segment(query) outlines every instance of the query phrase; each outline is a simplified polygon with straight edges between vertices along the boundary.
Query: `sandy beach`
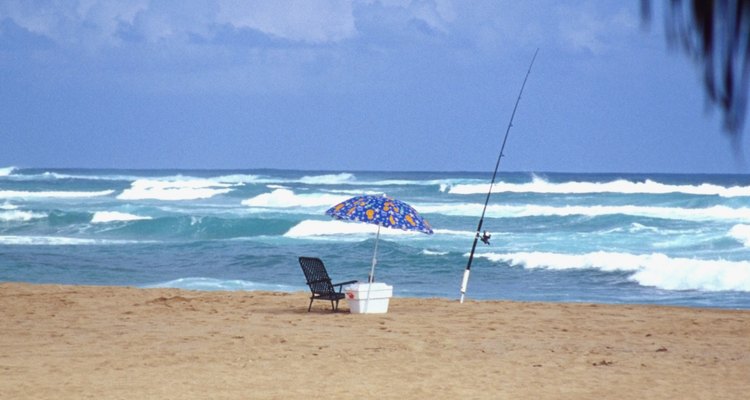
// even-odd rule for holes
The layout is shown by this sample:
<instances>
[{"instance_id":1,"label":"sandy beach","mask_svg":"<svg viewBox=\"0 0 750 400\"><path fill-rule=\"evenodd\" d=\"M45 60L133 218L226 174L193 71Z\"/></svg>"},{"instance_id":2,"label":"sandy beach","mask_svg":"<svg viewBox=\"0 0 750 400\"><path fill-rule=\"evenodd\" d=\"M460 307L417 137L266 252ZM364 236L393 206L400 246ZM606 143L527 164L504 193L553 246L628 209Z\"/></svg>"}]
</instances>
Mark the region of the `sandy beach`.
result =
<instances>
[{"instance_id":1,"label":"sandy beach","mask_svg":"<svg viewBox=\"0 0 750 400\"><path fill-rule=\"evenodd\" d=\"M344 301L339 312L333 314L324 302L317 302L309 314L307 293L237 292L204 292L161 289L14 284L0 284L0 395L4 399L250 399L299 399L322 395L339 398L464 399L745 399L750 391L750 311L649 306L471 301L464 304L442 299L393 298L387 315L350 314Z\"/></svg>"}]
</instances>

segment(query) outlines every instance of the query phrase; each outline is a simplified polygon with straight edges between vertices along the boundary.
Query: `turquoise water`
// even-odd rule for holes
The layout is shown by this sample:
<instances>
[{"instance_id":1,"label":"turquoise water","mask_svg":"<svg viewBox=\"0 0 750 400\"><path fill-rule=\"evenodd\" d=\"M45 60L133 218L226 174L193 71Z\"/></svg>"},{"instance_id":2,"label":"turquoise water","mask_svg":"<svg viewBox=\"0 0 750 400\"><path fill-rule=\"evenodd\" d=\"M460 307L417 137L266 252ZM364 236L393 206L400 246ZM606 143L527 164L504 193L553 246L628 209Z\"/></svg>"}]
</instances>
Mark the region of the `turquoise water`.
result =
<instances>
[{"instance_id":1,"label":"turquoise water","mask_svg":"<svg viewBox=\"0 0 750 400\"><path fill-rule=\"evenodd\" d=\"M376 226L332 220L323 213L332 205L354 195L387 193L414 206L434 226L434 236L384 229L381 233L376 279L393 285L395 296L458 298L460 283L489 184L490 173L228 170L138 170L28 169L0 167L0 281L186 288L200 290L307 290L296 258L301 255L322 257L335 280L367 279L375 243ZM483 225L492 235L490 247L479 243L467 294L469 298L619 303L651 303L750 309L750 175L722 175L500 173Z\"/></svg>"}]
</instances>

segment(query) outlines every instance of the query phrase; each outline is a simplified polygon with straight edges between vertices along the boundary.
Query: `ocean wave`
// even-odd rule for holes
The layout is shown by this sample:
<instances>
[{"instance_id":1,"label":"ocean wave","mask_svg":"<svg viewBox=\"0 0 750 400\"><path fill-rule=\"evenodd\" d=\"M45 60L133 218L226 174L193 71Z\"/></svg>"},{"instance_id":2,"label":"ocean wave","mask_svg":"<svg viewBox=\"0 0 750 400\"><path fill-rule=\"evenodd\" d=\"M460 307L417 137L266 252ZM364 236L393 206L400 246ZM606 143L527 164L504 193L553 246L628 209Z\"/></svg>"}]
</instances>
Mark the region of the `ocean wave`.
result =
<instances>
[{"instance_id":1,"label":"ocean wave","mask_svg":"<svg viewBox=\"0 0 750 400\"><path fill-rule=\"evenodd\" d=\"M108 196L114 193L114 190L92 191L26 191L4 190L0 190L0 199L29 199L52 198L65 199L84 198Z\"/></svg>"},{"instance_id":2,"label":"ocean wave","mask_svg":"<svg viewBox=\"0 0 750 400\"><path fill-rule=\"evenodd\" d=\"M429 179L425 180L405 179L383 179L373 180L361 179L351 173L342 172L344 173L308 176L304 176L298 180L292 180L291 183L300 183L314 185L371 186L438 186L443 189L462 183L474 180L460 179Z\"/></svg>"},{"instance_id":3,"label":"ocean wave","mask_svg":"<svg viewBox=\"0 0 750 400\"><path fill-rule=\"evenodd\" d=\"M474 179L454 179L450 178L444 179L359 179L355 174L347 172L322 174L318 175L305 175L299 178L256 174L245 174L241 173L202 177L180 174L150 175L144 174L140 175L123 173L116 173L108 174L92 169L90 174L84 172L72 173L52 171L47 171L40 173L28 173L18 174L18 169L14 167L0 168L0 177L5 176L14 180L30 181L39 180L76 180L132 182L143 181L181 182L194 181L213 182L218 185L229 184L235 185L254 184L280 185L289 184L299 184L323 186L439 186L442 192L454 186L478 181Z\"/></svg>"},{"instance_id":4,"label":"ocean wave","mask_svg":"<svg viewBox=\"0 0 750 400\"><path fill-rule=\"evenodd\" d=\"M737 224L732 227L728 232L728 236L742 243L746 247L750 247L750 225L741 224Z\"/></svg>"},{"instance_id":5,"label":"ocean wave","mask_svg":"<svg viewBox=\"0 0 750 400\"><path fill-rule=\"evenodd\" d=\"M484 258L494 262L505 262L531 269L541 268L558 270L595 269L608 272L619 271L633 272L629 278L641 285L655 287L666 290L738 291L750 292L750 261L706 260L683 258L672 258L660 253L641 255L625 253L600 251L586 254L568 254L537 252L523 252L503 254L493 253L475 254L475 257Z\"/></svg>"},{"instance_id":6,"label":"ocean wave","mask_svg":"<svg viewBox=\"0 0 750 400\"><path fill-rule=\"evenodd\" d=\"M355 176L350 173L340 173L338 174L330 174L311 176L303 176L299 181L300 183L322 185L322 184L331 185L344 184L355 181Z\"/></svg>"},{"instance_id":7,"label":"ocean wave","mask_svg":"<svg viewBox=\"0 0 750 400\"><path fill-rule=\"evenodd\" d=\"M693 195L718 196L725 197L750 197L750 186L740 186L726 187L718 185L705 183L698 185L676 185L660 183L652 180L646 180L642 182L637 182L621 179L603 183L595 182L571 182L553 183L534 175L532 182L524 183L514 183L498 182L493 187L493 193L529 193L552 194L591 194L602 193L625 194L660 194L679 193ZM451 194L467 195L488 193L490 183L482 184L459 184L450 186L447 191Z\"/></svg>"},{"instance_id":8,"label":"ocean wave","mask_svg":"<svg viewBox=\"0 0 750 400\"><path fill-rule=\"evenodd\" d=\"M240 184L253 183L257 183L261 179L260 176L252 174L233 174L229 175L222 175L217 177L207 178L210 180L220 183Z\"/></svg>"},{"instance_id":9,"label":"ocean wave","mask_svg":"<svg viewBox=\"0 0 750 400\"><path fill-rule=\"evenodd\" d=\"M377 230L377 225L365 223L350 222L335 220L305 220L300 222L287 231L283 236L291 238L316 238L331 236L370 235L376 234ZM417 236L415 237L428 236L422 233L413 231L407 231L399 229L384 228L380 230L380 236ZM438 235L473 236L476 232L451 230L445 229L435 229L434 234Z\"/></svg>"},{"instance_id":10,"label":"ocean wave","mask_svg":"<svg viewBox=\"0 0 750 400\"><path fill-rule=\"evenodd\" d=\"M225 280L203 277L187 277L164 282L140 286L143 288L176 288L188 290L215 291L262 291L291 292L303 290L305 288L286 285L261 283L242 280Z\"/></svg>"},{"instance_id":11,"label":"ocean wave","mask_svg":"<svg viewBox=\"0 0 750 400\"><path fill-rule=\"evenodd\" d=\"M320 208L324 210L347 199L347 196L328 194L295 194L292 190L280 188L268 193L261 194L249 199L243 200L240 204L250 207L268 208L272 209L277 208L289 208L293 207L316 208Z\"/></svg>"},{"instance_id":12,"label":"ocean wave","mask_svg":"<svg viewBox=\"0 0 750 400\"><path fill-rule=\"evenodd\" d=\"M725 206L715 206L704 208L688 208L626 205L622 206L603 206L599 205L587 206L554 206L532 205L488 205L486 213L486 217L497 218L516 218L542 216L548 216L563 217L576 215L594 217L609 215L627 215L652 218L695 221L729 220L740 221L750 221L750 208L733 208ZM452 216L477 216L481 214L483 205L478 203L464 203L460 204L418 204L414 206L423 214L431 213Z\"/></svg>"},{"instance_id":13,"label":"ocean wave","mask_svg":"<svg viewBox=\"0 0 750 400\"><path fill-rule=\"evenodd\" d=\"M66 180L79 180L102 181L131 181L141 178L133 175L112 174L110 175L83 174L70 174L59 172L47 171L39 173L30 173L28 170L24 171L20 171L16 169L13 174L9 175L8 178L15 181L43 181Z\"/></svg>"},{"instance_id":14,"label":"ocean wave","mask_svg":"<svg viewBox=\"0 0 750 400\"><path fill-rule=\"evenodd\" d=\"M446 251L437 251L426 249L425 249L421 251L423 255L434 256L442 256L447 255L450 253Z\"/></svg>"},{"instance_id":15,"label":"ocean wave","mask_svg":"<svg viewBox=\"0 0 750 400\"><path fill-rule=\"evenodd\" d=\"M433 229L434 234L439 235L461 236L473 238L476 234L476 232L474 231L455 230L447 229L439 229L435 228L437 229Z\"/></svg>"},{"instance_id":16,"label":"ocean wave","mask_svg":"<svg viewBox=\"0 0 750 400\"><path fill-rule=\"evenodd\" d=\"M95 212L91 219L91 223L100 223L119 222L123 222L141 220L149 220L153 217L145 216L140 216L132 214L115 211L98 211L100 212Z\"/></svg>"},{"instance_id":17,"label":"ocean wave","mask_svg":"<svg viewBox=\"0 0 750 400\"><path fill-rule=\"evenodd\" d=\"M160 200L169 201L192 200L204 199L231 192L236 183L223 183L208 179L179 179L171 180L149 179L140 179L131 183L131 187L123 191L117 198L121 200Z\"/></svg>"},{"instance_id":18,"label":"ocean wave","mask_svg":"<svg viewBox=\"0 0 750 400\"><path fill-rule=\"evenodd\" d=\"M9 166L7 167L1 167L0 170L0 177L6 177L11 175L15 172L17 168L13 166Z\"/></svg>"},{"instance_id":19,"label":"ocean wave","mask_svg":"<svg viewBox=\"0 0 750 400\"><path fill-rule=\"evenodd\" d=\"M23 236L5 235L0 237L0 245L18 245L22 246L27 245L61 246L74 245L121 245L130 244L153 243L148 241L124 240L96 239L49 236Z\"/></svg>"},{"instance_id":20,"label":"ocean wave","mask_svg":"<svg viewBox=\"0 0 750 400\"><path fill-rule=\"evenodd\" d=\"M300 222L287 231L283 236L291 238L310 238L332 236L365 235L374 235L377 231L377 225L364 223L349 222L334 220L327 221L315 220L305 220ZM409 236L424 235L423 233L398 229L385 228L380 230L380 236Z\"/></svg>"},{"instance_id":21,"label":"ocean wave","mask_svg":"<svg viewBox=\"0 0 750 400\"><path fill-rule=\"evenodd\" d=\"M45 218L49 215L42 213L12 209L5 211L0 211L0 221L8 222L13 221L29 221L33 219L38 219Z\"/></svg>"}]
</instances>

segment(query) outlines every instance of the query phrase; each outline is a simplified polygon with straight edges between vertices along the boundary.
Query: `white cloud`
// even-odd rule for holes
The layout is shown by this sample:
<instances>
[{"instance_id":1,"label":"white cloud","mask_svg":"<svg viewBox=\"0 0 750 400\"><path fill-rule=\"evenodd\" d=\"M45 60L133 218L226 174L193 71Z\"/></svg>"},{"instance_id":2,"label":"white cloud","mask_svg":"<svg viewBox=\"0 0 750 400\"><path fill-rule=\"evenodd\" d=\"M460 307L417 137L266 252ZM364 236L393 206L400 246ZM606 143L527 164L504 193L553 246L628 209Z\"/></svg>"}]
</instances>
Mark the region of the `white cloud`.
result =
<instances>
[{"instance_id":1,"label":"white cloud","mask_svg":"<svg viewBox=\"0 0 750 400\"><path fill-rule=\"evenodd\" d=\"M8 0L0 3L0 19L9 18L17 25L33 33L47 37L60 44L91 46L97 47L121 43L119 34L124 25L132 33L149 42L173 39L177 40L184 39L188 33L210 37L217 26L227 24L237 29L248 28L286 40L314 43L336 42L356 36L352 0L260 0L252 1L230 0L214 0L167 2L160 0L95 0L30 2L21 0Z\"/></svg>"},{"instance_id":2,"label":"white cloud","mask_svg":"<svg viewBox=\"0 0 750 400\"><path fill-rule=\"evenodd\" d=\"M600 54L609 50L620 37L634 32L637 25L637 18L623 8L614 14L599 12L591 7L579 6L574 8L562 6L558 8L558 26L559 38L561 46L577 52L589 52L595 54Z\"/></svg>"},{"instance_id":3,"label":"white cloud","mask_svg":"<svg viewBox=\"0 0 750 400\"><path fill-rule=\"evenodd\" d=\"M48 38L58 43L63 43L88 46L99 44L111 44L120 23L132 23L137 14L148 8L148 0L136 0L125 2L110 0L86 0L62 2L31 2L19 0L9 0L0 4L0 19L7 18L13 21L17 25L31 32Z\"/></svg>"},{"instance_id":4,"label":"white cloud","mask_svg":"<svg viewBox=\"0 0 750 400\"><path fill-rule=\"evenodd\" d=\"M250 2L239 0L219 0L220 10L218 15L217 22L229 24L236 28L250 28L283 39L312 43L335 42L356 36L356 29L354 20L352 2L348 0L289 0L285 1L269 0L254 1Z\"/></svg>"},{"instance_id":5,"label":"white cloud","mask_svg":"<svg viewBox=\"0 0 750 400\"><path fill-rule=\"evenodd\" d=\"M403 13L410 19L421 21L431 28L442 32L447 33L449 25L455 20L457 15L455 9L453 0L360 0L356 2L363 4L378 4L387 9L396 10L397 13Z\"/></svg>"},{"instance_id":6,"label":"white cloud","mask_svg":"<svg viewBox=\"0 0 750 400\"><path fill-rule=\"evenodd\" d=\"M456 18L451 0L438 0L434 2L420 1L412 2L409 7L409 9L413 14L414 18L418 19L426 23L432 28L444 32L448 33L448 24Z\"/></svg>"},{"instance_id":7,"label":"white cloud","mask_svg":"<svg viewBox=\"0 0 750 400\"><path fill-rule=\"evenodd\" d=\"M376 0L201 0L170 2L162 0L99 0L41 1L7 0L0 3L0 19L8 18L20 27L64 45L97 48L120 45L123 41L122 33L128 34L130 39L139 39L152 43L167 40L183 41L192 33L211 39L220 26L229 26L237 30L250 29L279 39L316 44L333 43L358 37L354 10L357 5L375 4ZM453 0L377 0L379 4L392 13L402 14L408 19L421 21L431 28L446 33L457 14Z\"/></svg>"}]
</instances>

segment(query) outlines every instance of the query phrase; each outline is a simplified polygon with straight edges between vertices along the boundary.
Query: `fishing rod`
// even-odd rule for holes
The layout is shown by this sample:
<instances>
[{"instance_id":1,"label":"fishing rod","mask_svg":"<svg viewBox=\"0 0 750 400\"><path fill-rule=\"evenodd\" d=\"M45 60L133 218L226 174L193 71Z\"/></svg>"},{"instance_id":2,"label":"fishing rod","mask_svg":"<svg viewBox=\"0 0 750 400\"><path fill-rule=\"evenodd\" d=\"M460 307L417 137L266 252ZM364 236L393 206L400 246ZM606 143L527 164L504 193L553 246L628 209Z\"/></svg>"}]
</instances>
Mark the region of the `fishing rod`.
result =
<instances>
[{"instance_id":1,"label":"fishing rod","mask_svg":"<svg viewBox=\"0 0 750 400\"><path fill-rule=\"evenodd\" d=\"M481 216L478 225L473 243L466 268L464 272L460 292L460 303L463 303L469 279L470 271L478 240L488 245L491 235L485 231L480 235L482 228L486 211L490 198L497 174L501 159L504 155L504 151L515 114L524 88L539 49L537 48L532 59L522 85L507 127L500 151L492 177L490 186L486 198Z\"/></svg>"}]
</instances>

